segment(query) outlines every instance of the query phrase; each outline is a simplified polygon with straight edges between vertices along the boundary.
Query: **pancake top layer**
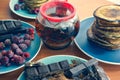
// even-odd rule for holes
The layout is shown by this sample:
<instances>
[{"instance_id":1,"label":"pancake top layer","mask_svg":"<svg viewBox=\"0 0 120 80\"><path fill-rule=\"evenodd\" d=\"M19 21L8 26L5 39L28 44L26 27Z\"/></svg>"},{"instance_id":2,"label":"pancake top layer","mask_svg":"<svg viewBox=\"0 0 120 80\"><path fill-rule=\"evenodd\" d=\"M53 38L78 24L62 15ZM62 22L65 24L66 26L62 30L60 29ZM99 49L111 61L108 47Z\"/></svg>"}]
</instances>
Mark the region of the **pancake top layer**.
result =
<instances>
[{"instance_id":1,"label":"pancake top layer","mask_svg":"<svg viewBox=\"0 0 120 80\"><path fill-rule=\"evenodd\" d=\"M94 16L101 19L108 21L120 21L120 6L118 5L104 5L106 6L102 6L96 9L94 13Z\"/></svg>"}]
</instances>

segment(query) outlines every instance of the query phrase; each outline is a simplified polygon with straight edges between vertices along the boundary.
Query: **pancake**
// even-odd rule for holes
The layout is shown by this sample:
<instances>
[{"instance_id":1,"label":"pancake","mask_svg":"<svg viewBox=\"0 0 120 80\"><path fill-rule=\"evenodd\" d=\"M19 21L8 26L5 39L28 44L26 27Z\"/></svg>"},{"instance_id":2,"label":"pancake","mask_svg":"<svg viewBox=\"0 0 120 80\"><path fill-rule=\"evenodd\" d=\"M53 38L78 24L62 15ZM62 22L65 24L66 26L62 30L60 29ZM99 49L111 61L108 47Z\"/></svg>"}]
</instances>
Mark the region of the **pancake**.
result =
<instances>
[{"instance_id":1,"label":"pancake","mask_svg":"<svg viewBox=\"0 0 120 80\"><path fill-rule=\"evenodd\" d=\"M106 24L110 24L108 23L112 24L113 21L113 24L116 24L120 23L120 6L118 5L104 5L106 6L102 6L98 8L95 10L93 15L98 19L100 19L103 23L104 21L109 22ZM114 23L114 22L115 22L116 23Z\"/></svg>"},{"instance_id":2,"label":"pancake","mask_svg":"<svg viewBox=\"0 0 120 80\"><path fill-rule=\"evenodd\" d=\"M120 22L118 21L107 21L97 18L96 20L97 24L99 24L101 26L107 27L106 26L112 27L116 26L114 27L120 27Z\"/></svg>"},{"instance_id":3,"label":"pancake","mask_svg":"<svg viewBox=\"0 0 120 80\"><path fill-rule=\"evenodd\" d=\"M115 45L109 43L109 42L102 40L104 39L96 38L93 34L91 27L89 30L88 28L87 34L88 40L91 41L97 45L103 48L110 50L115 50L120 49L120 45Z\"/></svg>"}]
</instances>

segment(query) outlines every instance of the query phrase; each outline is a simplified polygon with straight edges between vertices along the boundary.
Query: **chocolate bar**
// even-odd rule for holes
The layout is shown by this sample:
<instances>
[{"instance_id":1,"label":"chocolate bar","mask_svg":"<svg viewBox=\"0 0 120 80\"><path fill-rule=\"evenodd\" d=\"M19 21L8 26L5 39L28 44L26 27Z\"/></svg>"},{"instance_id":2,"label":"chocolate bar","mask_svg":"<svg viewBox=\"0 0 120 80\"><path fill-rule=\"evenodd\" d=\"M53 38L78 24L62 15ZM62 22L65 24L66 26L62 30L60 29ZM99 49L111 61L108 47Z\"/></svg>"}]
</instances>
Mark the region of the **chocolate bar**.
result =
<instances>
[{"instance_id":1,"label":"chocolate bar","mask_svg":"<svg viewBox=\"0 0 120 80\"><path fill-rule=\"evenodd\" d=\"M18 30L22 28L22 23L18 20L14 21L0 21L0 35L9 34L9 33L13 33L18 32L15 30Z\"/></svg>"}]
</instances>

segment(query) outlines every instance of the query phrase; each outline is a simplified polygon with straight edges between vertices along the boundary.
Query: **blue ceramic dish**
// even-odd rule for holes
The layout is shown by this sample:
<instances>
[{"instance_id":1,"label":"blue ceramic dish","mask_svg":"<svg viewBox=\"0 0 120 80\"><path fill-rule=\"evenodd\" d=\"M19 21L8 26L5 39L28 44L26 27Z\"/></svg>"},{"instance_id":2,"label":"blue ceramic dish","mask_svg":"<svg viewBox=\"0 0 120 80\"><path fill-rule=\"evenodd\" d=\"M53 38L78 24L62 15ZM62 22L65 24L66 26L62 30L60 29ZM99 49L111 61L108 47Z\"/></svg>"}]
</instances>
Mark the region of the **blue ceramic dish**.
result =
<instances>
[{"instance_id":1,"label":"blue ceramic dish","mask_svg":"<svg viewBox=\"0 0 120 80\"><path fill-rule=\"evenodd\" d=\"M26 10L17 10L19 11L14 10L14 5L17 4L18 4L18 0L10 0L9 5L11 11L17 15L22 17L25 18L32 19L36 19L37 14L31 14Z\"/></svg>"},{"instance_id":2,"label":"blue ceramic dish","mask_svg":"<svg viewBox=\"0 0 120 80\"><path fill-rule=\"evenodd\" d=\"M80 28L79 32L75 39L75 42L79 49L88 56L92 58L95 58L100 61L105 63L117 65L120 65L120 50L108 50L101 47L93 43L93 44L90 43L87 38L87 31L91 26L94 21L94 17L91 17L87 18L81 21Z\"/></svg>"},{"instance_id":3,"label":"blue ceramic dish","mask_svg":"<svg viewBox=\"0 0 120 80\"><path fill-rule=\"evenodd\" d=\"M54 55L56 56L52 56L44 58L39 60L38 62L41 62L47 65L48 64L49 64L62 61L64 60L68 60L69 63L71 63L71 60L75 60L76 59L82 61L83 62L87 61L85 59L76 57L75 56L65 55ZM17 80L25 80L25 76L23 71L20 76L19 76Z\"/></svg>"}]
</instances>

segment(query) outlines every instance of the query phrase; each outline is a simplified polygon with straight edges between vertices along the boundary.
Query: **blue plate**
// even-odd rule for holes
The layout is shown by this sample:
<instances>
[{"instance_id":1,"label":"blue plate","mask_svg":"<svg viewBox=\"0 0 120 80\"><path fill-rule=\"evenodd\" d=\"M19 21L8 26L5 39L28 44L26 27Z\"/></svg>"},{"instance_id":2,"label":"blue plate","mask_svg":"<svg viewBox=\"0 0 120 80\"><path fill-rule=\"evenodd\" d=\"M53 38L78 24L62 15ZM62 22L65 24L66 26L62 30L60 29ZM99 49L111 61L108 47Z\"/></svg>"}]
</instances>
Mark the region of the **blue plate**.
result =
<instances>
[{"instance_id":1,"label":"blue plate","mask_svg":"<svg viewBox=\"0 0 120 80\"><path fill-rule=\"evenodd\" d=\"M81 51L87 55L92 58L96 58L98 60L102 62L116 65L120 65L120 50L107 50L103 48L102 48L95 44L91 44L87 39L87 33L86 35L88 28L90 28L92 24L94 21L94 17L89 17L91 18L87 18L81 21L80 29L78 34L75 39L75 42L78 47Z\"/></svg>"},{"instance_id":2,"label":"blue plate","mask_svg":"<svg viewBox=\"0 0 120 80\"><path fill-rule=\"evenodd\" d=\"M57 62L64 60L68 60L70 64L71 62L71 60L75 59L79 60L83 62L86 62L86 60L84 59L73 56L67 55L54 55L56 56L52 56L44 58L38 61L39 62L41 62L47 65L48 64L54 63ZM19 76L17 80L25 80L25 76L23 71L20 76Z\"/></svg>"},{"instance_id":3,"label":"blue plate","mask_svg":"<svg viewBox=\"0 0 120 80\"><path fill-rule=\"evenodd\" d=\"M11 11L17 15L25 18L32 19L36 19L37 14L31 14L27 12L29 11L25 10L17 10L19 11L14 10L14 5L17 4L18 4L18 0L10 0L9 5Z\"/></svg>"},{"instance_id":4,"label":"blue plate","mask_svg":"<svg viewBox=\"0 0 120 80\"><path fill-rule=\"evenodd\" d=\"M31 44L30 48L26 51L30 53L30 58L25 61L27 62L33 60L39 52L41 48L42 42L41 44L41 39L39 37L35 31L35 36L34 34L35 39L31 42ZM19 69L24 66L24 64L19 66L12 65L8 67L0 66L0 74L3 74L14 71L18 69ZM23 27L28 28L34 28L34 26L33 26L28 23L22 21L21 20ZM9 21L14 21L12 20L6 20ZM5 21L5 20L4 19L4 21Z\"/></svg>"}]
</instances>

